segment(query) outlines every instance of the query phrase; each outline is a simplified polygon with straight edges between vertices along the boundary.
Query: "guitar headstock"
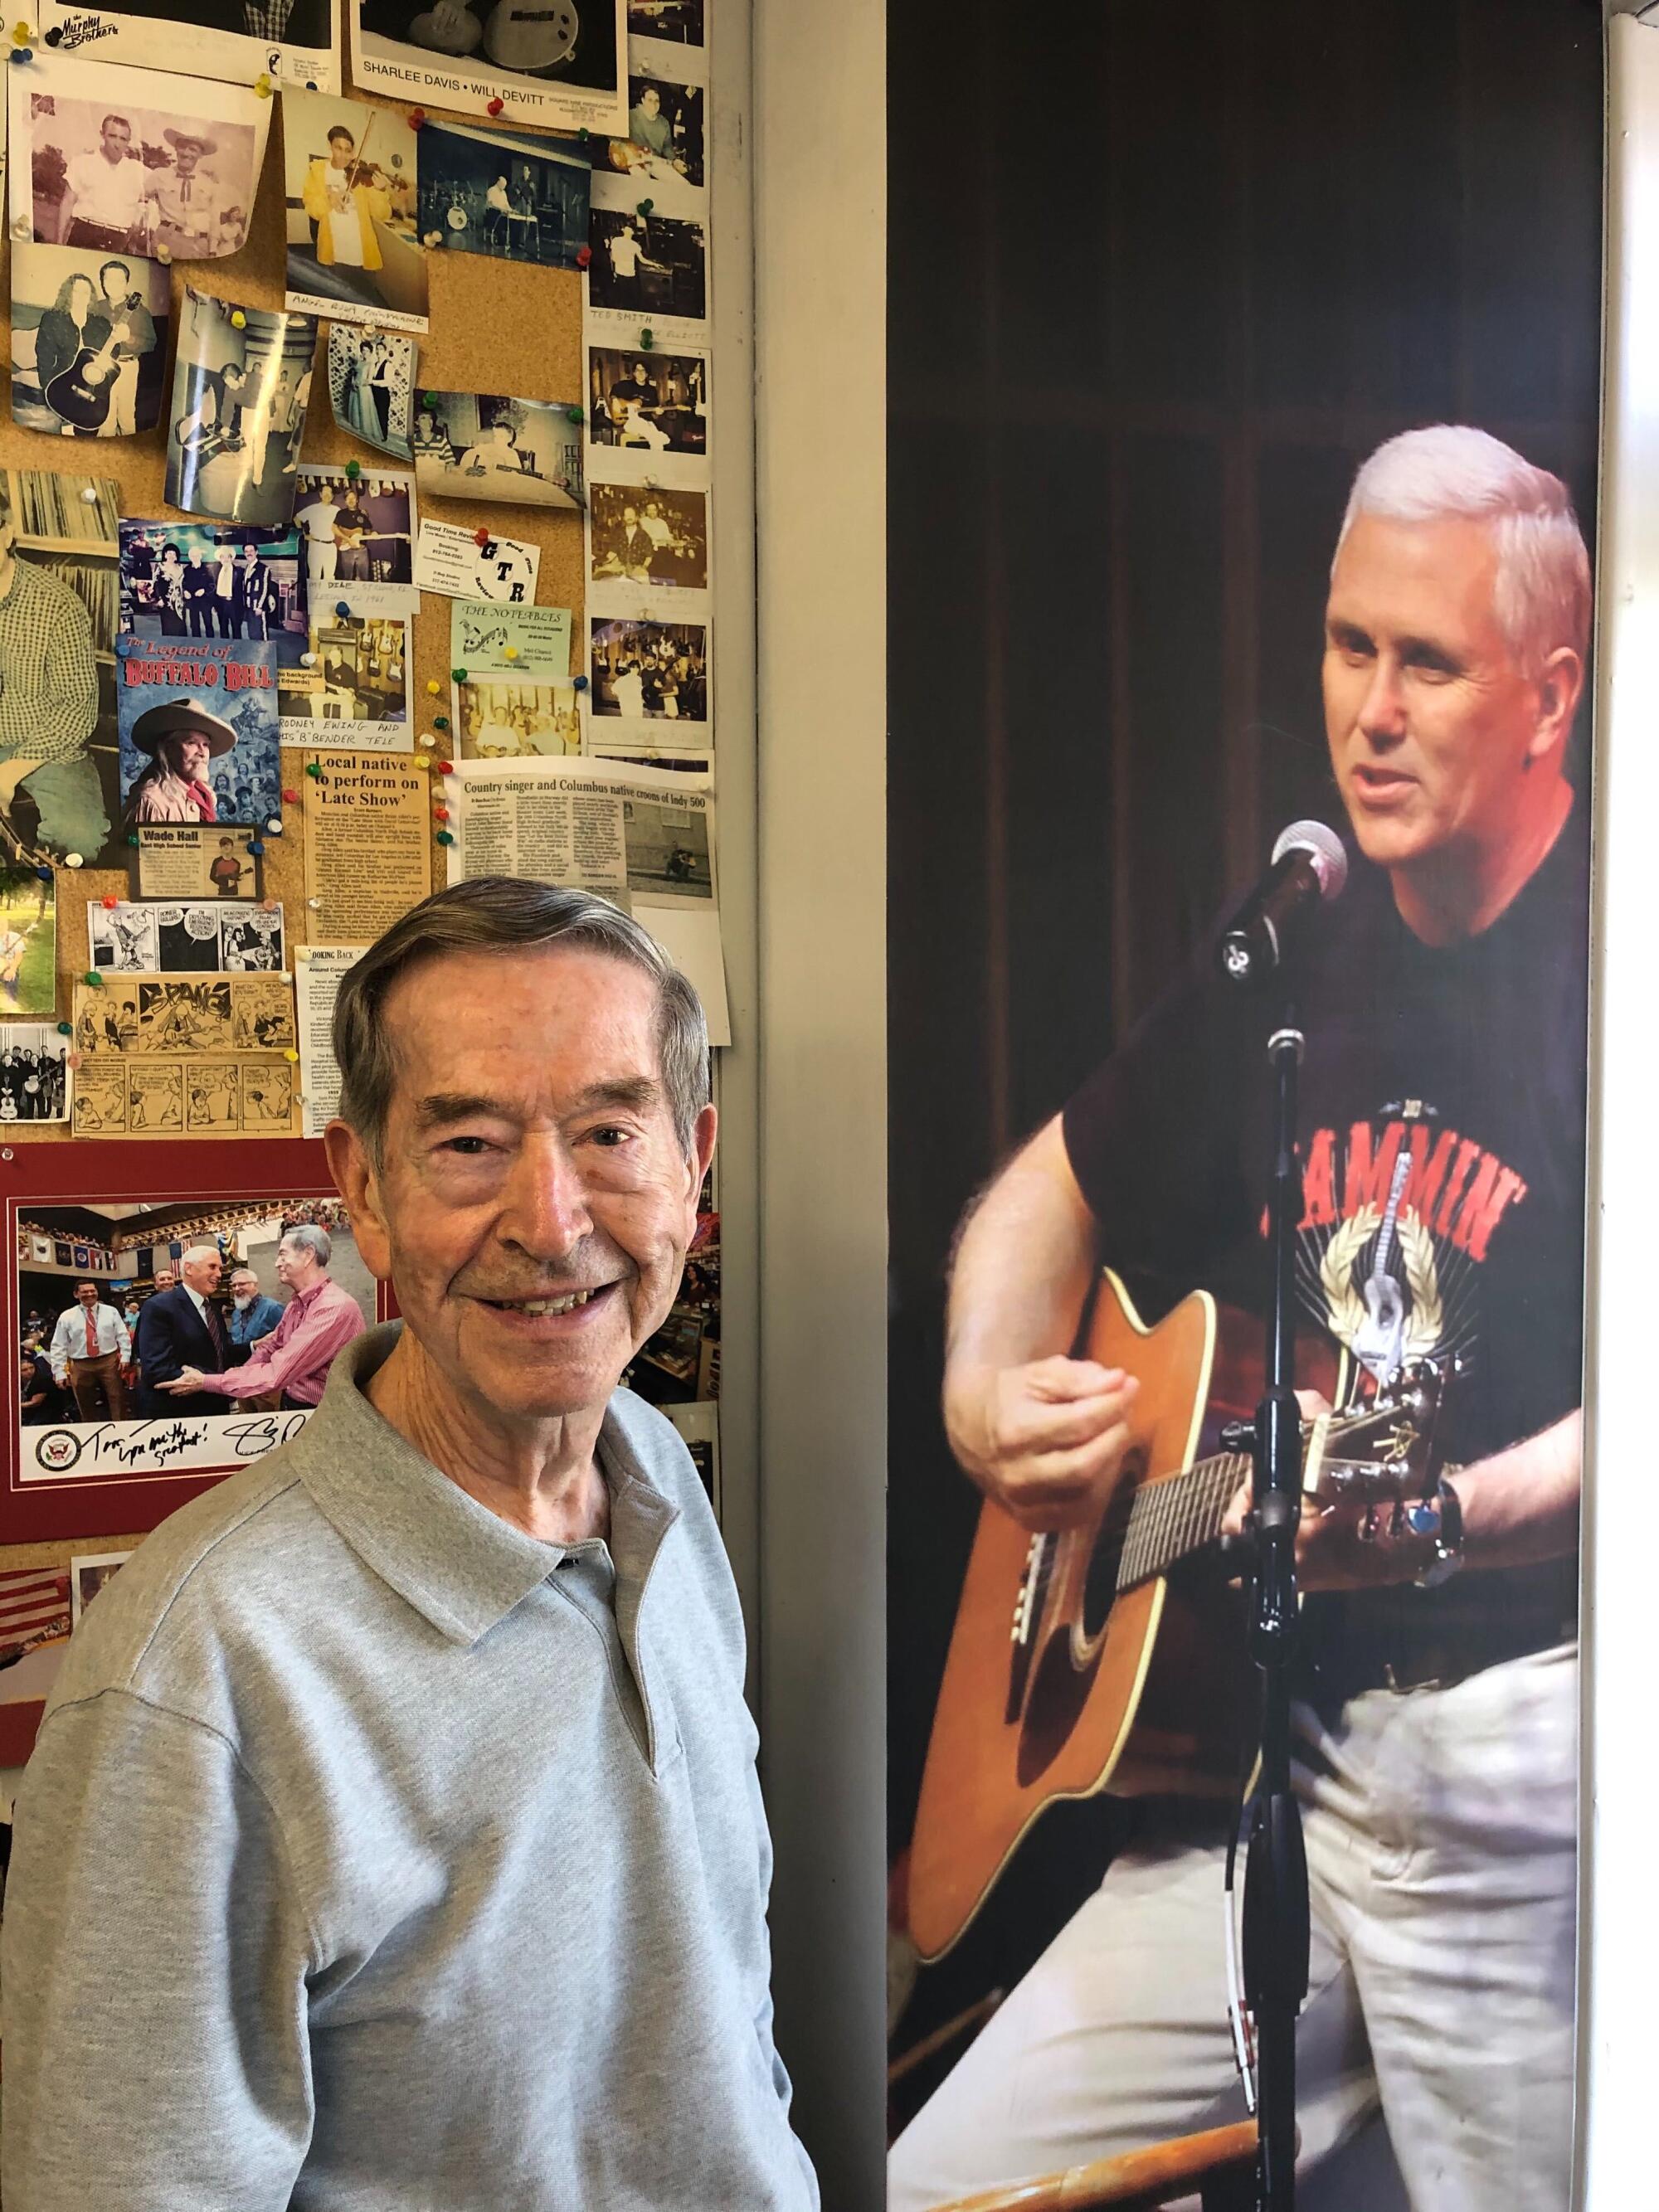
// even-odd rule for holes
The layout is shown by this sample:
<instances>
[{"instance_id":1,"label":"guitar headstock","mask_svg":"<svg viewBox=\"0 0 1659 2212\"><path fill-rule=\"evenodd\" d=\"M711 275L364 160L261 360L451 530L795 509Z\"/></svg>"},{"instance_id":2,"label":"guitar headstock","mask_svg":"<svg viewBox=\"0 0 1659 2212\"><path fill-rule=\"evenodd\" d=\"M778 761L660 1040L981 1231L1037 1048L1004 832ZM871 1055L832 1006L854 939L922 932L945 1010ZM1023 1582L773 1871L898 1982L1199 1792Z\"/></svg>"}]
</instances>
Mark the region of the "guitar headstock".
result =
<instances>
[{"instance_id":1,"label":"guitar headstock","mask_svg":"<svg viewBox=\"0 0 1659 2212\"><path fill-rule=\"evenodd\" d=\"M1328 1503L1426 1500L1436 1494L1442 1460L1435 1444L1437 1420L1449 1374L1446 1365L1426 1359L1409 1365L1363 1407L1351 1413L1322 1415L1304 1427L1304 1491Z\"/></svg>"}]
</instances>

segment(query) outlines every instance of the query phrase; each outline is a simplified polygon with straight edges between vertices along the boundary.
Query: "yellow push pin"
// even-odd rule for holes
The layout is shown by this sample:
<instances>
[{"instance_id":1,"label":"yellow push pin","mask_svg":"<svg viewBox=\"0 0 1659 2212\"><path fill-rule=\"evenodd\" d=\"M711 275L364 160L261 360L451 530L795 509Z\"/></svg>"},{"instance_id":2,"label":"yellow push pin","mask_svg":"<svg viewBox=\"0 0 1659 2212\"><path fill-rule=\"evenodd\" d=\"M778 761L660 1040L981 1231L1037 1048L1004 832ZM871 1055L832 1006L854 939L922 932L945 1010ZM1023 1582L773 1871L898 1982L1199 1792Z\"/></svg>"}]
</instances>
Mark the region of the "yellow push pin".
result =
<instances>
[{"instance_id":1,"label":"yellow push pin","mask_svg":"<svg viewBox=\"0 0 1659 2212\"><path fill-rule=\"evenodd\" d=\"M272 89L270 79L267 74L263 73L256 79L253 88L256 95L262 99L269 99L271 95Z\"/></svg>"},{"instance_id":2,"label":"yellow push pin","mask_svg":"<svg viewBox=\"0 0 1659 2212\"><path fill-rule=\"evenodd\" d=\"M26 46L31 43L33 34L31 27L27 21L20 20L14 24L12 30L13 44L20 47Z\"/></svg>"},{"instance_id":3,"label":"yellow push pin","mask_svg":"<svg viewBox=\"0 0 1659 2212\"><path fill-rule=\"evenodd\" d=\"M299 1055L296 1048L288 1048L283 1050L283 1056L284 1060L289 1062L297 1062Z\"/></svg>"},{"instance_id":4,"label":"yellow push pin","mask_svg":"<svg viewBox=\"0 0 1659 2212\"><path fill-rule=\"evenodd\" d=\"M503 651L504 658L509 660L515 660L519 656L519 650L516 646L509 644L504 647Z\"/></svg>"},{"instance_id":5,"label":"yellow push pin","mask_svg":"<svg viewBox=\"0 0 1659 2212\"><path fill-rule=\"evenodd\" d=\"M240 330L246 327L246 314L240 307L232 311L230 320L233 327Z\"/></svg>"},{"instance_id":6,"label":"yellow push pin","mask_svg":"<svg viewBox=\"0 0 1659 2212\"><path fill-rule=\"evenodd\" d=\"M425 688L428 694L433 696L441 696L441 686L436 679L428 679Z\"/></svg>"}]
</instances>

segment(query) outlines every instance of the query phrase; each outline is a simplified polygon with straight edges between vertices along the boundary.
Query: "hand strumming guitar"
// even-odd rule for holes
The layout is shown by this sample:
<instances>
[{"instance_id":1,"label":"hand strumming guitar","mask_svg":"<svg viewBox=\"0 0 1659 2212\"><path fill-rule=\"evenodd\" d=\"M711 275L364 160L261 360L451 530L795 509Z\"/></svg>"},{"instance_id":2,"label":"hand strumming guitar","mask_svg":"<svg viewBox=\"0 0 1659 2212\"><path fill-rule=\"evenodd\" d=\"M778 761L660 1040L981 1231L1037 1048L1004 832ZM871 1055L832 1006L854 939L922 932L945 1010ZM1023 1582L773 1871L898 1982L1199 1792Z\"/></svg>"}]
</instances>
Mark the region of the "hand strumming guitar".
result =
<instances>
[{"instance_id":1,"label":"hand strumming guitar","mask_svg":"<svg viewBox=\"0 0 1659 2212\"><path fill-rule=\"evenodd\" d=\"M1133 1375L1090 1361L1053 1356L1024 1365L954 1375L946 1401L947 1426L955 1455L983 1491L1024 1528L1034 1532L1065 1528L1087 1518L1116 1483L1130 1436L1123 1416L1139 1387Z\"/></svg>"}]
</instances>

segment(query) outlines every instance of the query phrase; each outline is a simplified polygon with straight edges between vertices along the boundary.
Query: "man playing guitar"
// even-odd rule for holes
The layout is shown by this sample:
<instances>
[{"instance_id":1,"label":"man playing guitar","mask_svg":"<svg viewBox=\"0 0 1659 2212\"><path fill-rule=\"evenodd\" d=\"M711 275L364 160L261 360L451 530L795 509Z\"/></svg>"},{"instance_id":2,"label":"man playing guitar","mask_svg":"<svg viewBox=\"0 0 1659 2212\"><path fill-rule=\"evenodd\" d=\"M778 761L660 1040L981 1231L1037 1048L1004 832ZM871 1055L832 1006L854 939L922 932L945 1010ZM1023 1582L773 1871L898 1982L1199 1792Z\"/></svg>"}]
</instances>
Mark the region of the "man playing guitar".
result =
<instances>
[{"instance_id":1,"label":"man playing guitar","mask_svg":"<svg viewBox=\"0 0 1659 2212\"><path fill-rule=\"evenodd\" d=\"M1576 1553L1579 1499L1588 933L1587 809L1565 773L1590 628L1589 557L1563 485L1480 430L1440 427L1395 438L1361 467L1340 532L1326 608L1323 688L1330 758L1355 848L1347 892L1316 927L1302 973L1300 1293L1309 1318L1352 1353L1461 1361L1441 1419L1449 1475L1418 1528L1346 1504L1306 1506L1297 1545L1308 1667L1296 1725L1313 1908L1313 1972L1298 2038L1304 2203L1432 2212L1565 2212L1571 2196L1577 1876ZM951 1283L944 1412L954 1453L986 1496L1030 1531L1073 1525L1121 1478L1136 1375L1068 1356L1103 1260L1161 1308L1196 1284L1258 1310L1266 1289L1266 1006L1224 984L1206 957L989 1185L963 1227ZM889 2212L904 2212L1238 2117L1219 1929L1223 1858L1232 1816L1168 1799L1143 1801L1134 1838L894 2147ZM1397 2174L1368 2123L1381 2108Z\"/></svg>"}]
</instances>

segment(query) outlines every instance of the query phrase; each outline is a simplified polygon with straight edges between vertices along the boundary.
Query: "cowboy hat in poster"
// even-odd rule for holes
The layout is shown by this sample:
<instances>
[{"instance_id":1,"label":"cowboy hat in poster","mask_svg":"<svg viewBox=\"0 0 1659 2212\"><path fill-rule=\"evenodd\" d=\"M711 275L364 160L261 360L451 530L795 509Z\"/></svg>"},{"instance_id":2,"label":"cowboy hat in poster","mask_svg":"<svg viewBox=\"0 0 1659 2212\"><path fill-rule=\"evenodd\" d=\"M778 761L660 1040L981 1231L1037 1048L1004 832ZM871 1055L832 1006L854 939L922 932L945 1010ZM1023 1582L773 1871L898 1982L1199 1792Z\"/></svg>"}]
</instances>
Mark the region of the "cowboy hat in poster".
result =
<instances>
[{"instance_id":1,"label":"cowboy hat in poster","mask_svg":"<svg viewBox=\"0 0 1659 2212\"><path fill-rule=\"evenodd\" d=\"M261 641L169 640L161 646L125 637L119 641L118 713L124 828L130 832L147 824L173 823L196 827L224 823L257 825L280 817L280 757L275 647Z\"/></svg>"}]
</instances>

